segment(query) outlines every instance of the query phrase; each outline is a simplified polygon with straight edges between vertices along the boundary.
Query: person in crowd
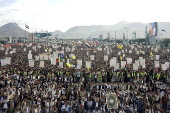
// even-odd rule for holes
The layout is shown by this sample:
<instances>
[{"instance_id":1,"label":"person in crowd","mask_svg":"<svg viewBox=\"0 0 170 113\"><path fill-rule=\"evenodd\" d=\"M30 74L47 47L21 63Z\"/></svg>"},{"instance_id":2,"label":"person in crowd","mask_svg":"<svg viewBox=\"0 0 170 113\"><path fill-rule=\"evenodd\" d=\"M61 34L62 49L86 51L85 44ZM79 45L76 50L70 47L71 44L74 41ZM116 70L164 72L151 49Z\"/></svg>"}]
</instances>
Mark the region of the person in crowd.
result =
<instances>
[{"instance_id":1,"label":"person in crowd","mask_svg":"<svg viewBox=\"0 0 170 113\"><path fill-rule=\"evenodd\" d=\"M63 42L58 42L54 44L54 42L42 43L25 43L22 45L14 44L8 47L0 46L0 112L13 113L87 113L91 113L95 112L100 113L109 113L113 112L120 113L137 113L158 112L165 113L170 109L169 88L169 69L168 65L166 70L159 66L154 67L156 59L153 55L160 55L159 63L163 64L166 62L170 62L168 58L170 54L168 51L169 48L159 48L156 46L148 46L145 55L139 51L145 51L145 45L123 45L122 49L117 47L119 44L100 42L99 45L91 44L90 48L83 43L79 44L72 45L68 40ZM108 106L108 99L106 95L116 94L116 103L111 107ZM86 66L87 61L91 61L91 67ZM138 69L133 68L133 63L138 64ZM116 58L116 62L110 63L110 60ZM31 60L34 60L34 66L30 66ZM104 55L108 55L108 60L104 59ZM129 62L128 58L132 58L131 64ZM122 61L126 61L123 67L122 65ZM91 55L94 55L94 59L91 60ZM145 59L145 64L143 66L144 60L138 59ZM129 50L133 50L130 54ZM116 105L116 108L111 108ZM152 54L148 53L152 51ZM76 64L82 64L80 66ZM119 66L117 66L119 62Z\"/></svg>"}]
</instances>

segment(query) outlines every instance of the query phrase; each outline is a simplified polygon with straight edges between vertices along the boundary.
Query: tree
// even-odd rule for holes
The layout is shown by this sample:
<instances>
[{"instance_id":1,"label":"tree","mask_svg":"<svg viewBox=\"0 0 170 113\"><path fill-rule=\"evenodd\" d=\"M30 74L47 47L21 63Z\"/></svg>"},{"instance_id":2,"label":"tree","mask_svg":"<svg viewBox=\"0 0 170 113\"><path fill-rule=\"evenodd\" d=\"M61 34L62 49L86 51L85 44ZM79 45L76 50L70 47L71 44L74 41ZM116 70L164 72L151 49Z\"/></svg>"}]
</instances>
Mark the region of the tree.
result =
<instances>
[{"instance_id":1,"label":"tree","mask_svg":"<svg viewBox=\"0 0 170 113\"><path fill-rule=\"evenodd\" d=\"M161 40L160 44L166 46L164 47L168 47L170 42L170 39L166 38L166 39Z\"/></svg>"}]
</instances>

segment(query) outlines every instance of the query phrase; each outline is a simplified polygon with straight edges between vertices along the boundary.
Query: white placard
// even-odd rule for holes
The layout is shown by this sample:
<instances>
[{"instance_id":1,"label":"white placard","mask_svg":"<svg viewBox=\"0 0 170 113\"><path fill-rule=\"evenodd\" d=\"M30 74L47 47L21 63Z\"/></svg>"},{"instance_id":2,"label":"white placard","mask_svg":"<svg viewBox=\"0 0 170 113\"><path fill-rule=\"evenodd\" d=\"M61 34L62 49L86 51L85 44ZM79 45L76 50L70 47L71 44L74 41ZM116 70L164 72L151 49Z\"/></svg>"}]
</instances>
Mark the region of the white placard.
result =
<instances>
[{"instance_id":1,"label":"white placard","mask_svg":"<svg viewBox=\"0 0 170 113\"><path fill-rule=\"evenodd\" d=\"M35 61L39 61L39 56L35 56Z\"/></svg>"},{"instance_id":2,"label":"white placard","mask_svg":"<svg viewBox=\"0 0 170 113\"><path fill-rule=\"evenodd\" d=\"M126 62L127 61L121 61L121 68L125 68Z\"/></svg>"},{"instance_id":3,"label":"white placard","mask_svg":"<svg viewBox=\"0 0 170 113\"><path fill-rule=\"evenodd\" d=\"M44 61L40 61L40 63L39 67L43 68L44 66Z\"/></svg>"},{"instance_id":4,"label":"white placard","mask_svg":"<svg viewBox=\"0 0 170 113\"><path fill-rule=\"evenodd\" d=\"M94 55L90 55L90 59L93 60L94 60Z\"/></svg>"},{"instance_id":5,"label":"white placard","mask_svg":"<svg viewBox=\"0 0 170 113\"><path fill-rule=\"evenodd\" d=\"M165 62L166 68L169 68L169 64L170 64L169 62Z\"/></svg>"},{"instance_id":6,"label":"white placard","mask_svg":"<svg viewBox=\"0 0 170 113\"><path fill-rule=\"evenodd\" d=\"M11 62L11 57L6 57L6 64L9 64L10 66Z\"/></svg>"},{"instance_id":7,"label":"white placard","mask_svg":"<svg viewBox=\"0 0 170 113\"><path fill-rule=\"evenodd\" d=\"M141 66L145 65L145 59L140 59L140 64Z\"/></svg>"},{"instance_id":8,"label":"white placard","mask_svg":"<svg viewBox=\"0 0 170 113\"><path fill-rule=\"evenodd\" d=\"M81 65L82 67L82 60L77 60L77 65Z\"/></svg>"},{"instance_id":9,"label":"white placard","mask_svg":"<svg viewBox=\"0 0 170 113\"><path fill-rule=\"evenodd\" d=\"M133 63L133 70L138 70L138 68L139 64L137 63Z\"/></svg>"},{"instance_id":10,"label":"white placard","mask_svg":"<svg viewBox=\"0 0 170 113\"><path fill-rule=\"evenodd\" d=\"M59 68L63 68L63 62L59 62Z\"/></svg>"},{"instance_id":11,"label":"white placard","mask_svg":"<svg viewBox=\"0 0 170 113\"><path fill-rule=\"evenodd\" d=\"M6 59L1 59L1 66L5 66L6 64Z\"/></svg>"},{"instance_id":12,"label":"white placard","mask_svg":"<svg viewBox=\"0 0 170 113\"><path fill-rule=\"evenodd\" d=\"M76 68L77 69L81 69L81 65L77 65Z\"/></svg>"},{"instance_id":13,"label":"white placard","mask_svg":"<svg viewBox=\"0 0 170 113\"><path fill-rule=\"evenodd\" d=\"M116 59L111 59L110 62L110 66L115 66L116 64Z\"/></svg>"},{"instance_id":14,"label":"white placard","mask_svg":"<svg viewBox=\"0 0 170 113\"><path fill-rule=\"evenodd\" d=\"M162 69L163 70L167 70L167 68L165 64L163 64L161 65Z\"/></svg>"},{"instance_id":15,"label":"white placard","mask_svg":"<svg viewBox=\"0 0 170 113\"><path fill-rule=\"evenodd\" d=\"M87 69L91 68L91 61L86 61L86 68L89 68Z\"/></svg>"},{"instance_id":16,"label":"white placard","mask_svg":"<svg viewBox=\"0 0 170 113\"><path fill-rule=\"evenodd\" d=\"M157 60L161 59L160 58L160 55L156 55L155 58Z\"/></svg>"},{"instance_id":17,"label":"white placard","mask_svg":"<svg viewBox=\"0 0 170 113\"><path fill-rule=\"evenodd\" d=\"M108 61L108 55L104 55L104 61Z\"/></svg>"},{"instance_id":18,"label":"white placard","mask_svg":"<svg viewBox=\"0 0 170 113\"><path fill-rule=\"evenodd\" d=\"M44 55L44 60L48 60L49 56L48 58L48 55Z\"/></svg>"},{"instance_id":19,"label":"white placard","mask_svg":"<svg viewBox=\"0 0 170 113\"><path fill-rule=\"evenodd\" d=\"M34 60L29 60L29 67L34 67Z\"/></svg>"},{"instance_id":20,"label":"white placard","mask_svg":"<svg viewBox=\"0 0 170 113\"><path fill-rule=\"evenodd\" d=\"M143 59L143 57L139 57L139 61Z\"/></svg>"},{"instance_id":21,"label":"white placard","mask_svg":"<svg viewBox=\"0 0 170 113\"><path fill-rule=\"evenodd\" d=\"M132 64L132 58L127 58L127 64Z\"/></svg>"},{"instance_id":22,"label":"white placard","mask_svg":"<svg viewBox=\"0 0 170 113\"><path fill-rule=\"evenodd\" d=\"M159 62L160 61L155 61L155 67L160 67Z\"/></svg>"},{"instance_id":23,"label":"white placard","mask_svg":"<svg viewBox=\"0 0 170 113\"><path fill-rule=\"evenodd\" d=\"M28 54L28 58L29 60L32 59L32 54Z\"/></svg>"},{"instance_id":24,"label":"white placard","mask_svg":"<svg viewBox=\"0 0 170 113\"><path fill-rule=\"evenodd\" d=\"M51 65L56 65L56 59L55 58L51 58Z\"/></svg>"},{"instance_id":25,"label":"white placard","mask_svg":"<svg viewBox=\"0 0 170 113\"><path fill-rule=\"evenodd\" d=\"M40 55L39 58L40 60L44 60L44 56L42 55Z\"/></svg>"},{"instance_id":26,"label":"white placard","mask_svg":"<svg viewBox=\"0 0 170 113\"><path fill-rule=\"evenodd\" d=\"M120 69L120 64L118 63L116 63L114 69L115 70Z\"/></svg>"}]
</instances>

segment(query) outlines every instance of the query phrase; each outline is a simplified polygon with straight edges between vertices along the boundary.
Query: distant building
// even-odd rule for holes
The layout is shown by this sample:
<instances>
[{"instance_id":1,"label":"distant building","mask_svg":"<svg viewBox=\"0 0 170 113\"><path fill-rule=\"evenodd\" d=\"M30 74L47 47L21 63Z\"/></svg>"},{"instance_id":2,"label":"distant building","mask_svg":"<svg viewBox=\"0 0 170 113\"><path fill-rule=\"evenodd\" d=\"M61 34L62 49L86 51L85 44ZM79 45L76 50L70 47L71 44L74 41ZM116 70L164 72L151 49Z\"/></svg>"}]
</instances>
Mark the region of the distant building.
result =
<instances>
[{"instance_id":1,"label":"distant building","mask_svg":"<svg viewBox=\"0 0 170 113\"><path fill-rule=\"evenodd\" d=\"M41 31L42 32L38 32L32 33L34 37L38 37L41 38L51 36L53 34L51 32Z\"/></svg>"}]
</instances>

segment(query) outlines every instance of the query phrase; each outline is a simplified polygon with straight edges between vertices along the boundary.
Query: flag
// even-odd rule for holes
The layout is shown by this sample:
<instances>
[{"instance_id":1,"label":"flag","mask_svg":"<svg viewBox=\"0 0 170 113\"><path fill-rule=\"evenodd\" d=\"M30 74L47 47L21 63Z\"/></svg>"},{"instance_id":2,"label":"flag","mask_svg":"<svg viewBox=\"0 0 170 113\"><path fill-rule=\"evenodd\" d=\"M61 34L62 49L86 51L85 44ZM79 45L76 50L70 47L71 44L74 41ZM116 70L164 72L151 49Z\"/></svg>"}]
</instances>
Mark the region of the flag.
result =
<instances>
[{"instance_id":1,"label":"flag","mask_svg":"<svg viewBox=\"0 0 170 113\"><path fill-rule=\"evenodd\" d=\"M150 53L150 56L153 56L152 50Z\"/></svg>"},{"instance_id":2,"label":"flag","mask_svg":"<svg viewBox=\"0 0 170 113\"><path fill-rule=\"evenodd\" d=\"M90 48L90 46L89 42L86 41L85 43L88 48Z\"/></svg>"},{"instance_id":3,"label":"flag","mask_svg":"<svg viewBox=\"0 0 170 113\"><path fill-rule=\"evenodd\" d=\"M70 63L66 63L66 64L70 69L71 65Z\"/></svg>"},{"instance_id":4,"label":"flag","mask_svg":"<svg viewBox=\"0 0 170 113\"><path fill-rule=\"evenodd\" d=\"M29 29L29 26L27 25L25 25L25 28Z\"/></svg>"},{"instance_id":5,"label":"flag","mask_svg":"<svg viewBox=\"0 0 170 113\"><path fill-rule=\"evenodd\" d=\"M123 59L121 55L120 58L121 61Z\"/></svg>"},{"instance_id":6,"label":"flag","mask_svg":"<svg viewBox=\"0 0 170 113\"><path fill-rule=\"evenodd\" d=\"M75 60L77 58L75 57L77 56L73 55L70 57Z\"/></svg>"},{"instance_id":7,"label":"flag","mask_svg":"<svg viewBox=\"0 0 170 113\"><path fill-rule=\"evenodd\" d=\"M118 48L121 49L123 48L123 45L117 45Z\"/></svg>"},{"instance_id":8,"label":"flag","mask_svg":"<svg viewBox=\"0 0 170 113\"><path fill-rule=\"evenodd\" d=\"M166 32L163 28L162 31Z\"/></svg>"},{"instance_id":9,"label":"flag","mask_svg":"<svg viewBox=\"0 0 170 113\"><path fill-rule=\"evenodd\" d=\"M60 57L59 55L58 60L60 63Z\"/></svg>"}]
</instances>

